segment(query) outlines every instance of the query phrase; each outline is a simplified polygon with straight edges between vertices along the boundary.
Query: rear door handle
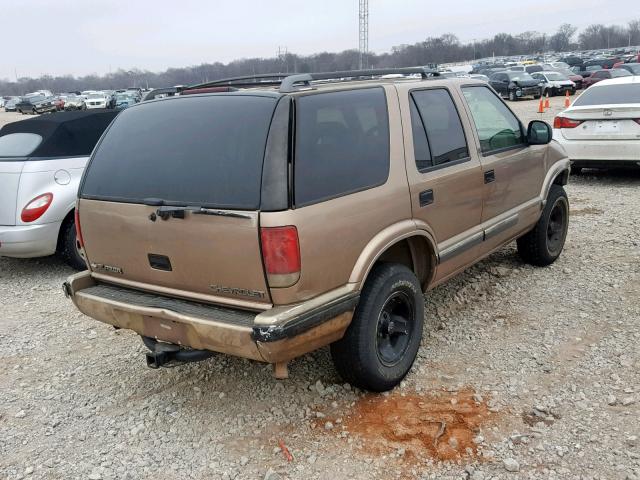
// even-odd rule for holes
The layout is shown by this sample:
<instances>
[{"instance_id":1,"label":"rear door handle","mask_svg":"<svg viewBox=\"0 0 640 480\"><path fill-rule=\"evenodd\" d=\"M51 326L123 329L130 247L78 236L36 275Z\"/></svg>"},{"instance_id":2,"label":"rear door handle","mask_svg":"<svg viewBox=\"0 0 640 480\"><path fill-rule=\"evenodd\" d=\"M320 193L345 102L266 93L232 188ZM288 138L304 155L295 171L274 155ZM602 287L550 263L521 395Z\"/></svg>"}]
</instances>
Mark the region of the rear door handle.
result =
<instances>
[{"instance_id":1,"label":"rear door handle","mask_svg":"<svg viewBox=\"0 0 640 480\"><path fill-rule=\"evenodd\" d=\"M493 169L484 172L484 183L487 184L495 181L495 173Z\"/></svg>"},{"instance_id":2,"label":"rear door handle","mask_svg":"<svg viewBox=\"0 0 640 480\"><path fill-rule=\"evenodd\" d=\"M434 199L433 189L429 189L424 191L419 194L419 197L420 207L423 207L433 203Z\"/></svg>"}]
</instances>

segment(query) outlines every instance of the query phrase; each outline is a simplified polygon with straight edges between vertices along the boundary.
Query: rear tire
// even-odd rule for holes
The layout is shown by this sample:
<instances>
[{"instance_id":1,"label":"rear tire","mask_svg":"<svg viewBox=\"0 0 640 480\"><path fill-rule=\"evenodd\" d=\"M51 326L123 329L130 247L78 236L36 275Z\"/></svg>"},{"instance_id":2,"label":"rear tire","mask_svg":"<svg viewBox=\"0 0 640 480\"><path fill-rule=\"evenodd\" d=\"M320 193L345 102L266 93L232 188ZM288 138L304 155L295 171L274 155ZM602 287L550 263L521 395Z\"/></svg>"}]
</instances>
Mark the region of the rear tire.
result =
<instances>
[{"instance_id":1,"label":"rear tire","mask_svg":"<svg viewBox=\"0 0 640 480\"><path fill-rule=\"evenodd\" d=\"M414 361L421 342L424 312L424 299L419 281L411 270L402 265L390 263L380 263L373 268L364 286L352 321L343 338L331 345L332 358L336 369L343 379L355 386L363 389L380 392L392 389L403 379L410 369Z\"/></svg>"},{"instance_id":2,"label":"rear tire","mask_svg":"<svg viewBox=\"0 0 640 480\"><path fill-rule=\"evenodd\" d=\"M510 90L508 94L508 97L510 101L517 101L517 97L515 91L511 90Z\"/></svg>"},{"instance_id":3,"label":"rear tire","mask_svg":"<svg viewBox=\"0 0 640 480\"><path fill-rule=\"evenodd\" d=\"M546 204L540 218L533 229L517 240L518 253L524 262L537 266L547 266L555 262L562 252L568 230L569 216L569 202L563 186L553 184L548 195Z\"/></svg>"},{"instance_id":4,"label":"rear tire","mask_svg":"<svg viewBox=\"0 0 640 480\"><path fill-rule=\"evenodd\" d=\"M68 265L76 270L81 271L87 269L86 263L84 259L81 255L77 244L76 229L74 220L64 222L61 230L59 244L59 252L60 256Z\"/></svg>"}]
</instances>

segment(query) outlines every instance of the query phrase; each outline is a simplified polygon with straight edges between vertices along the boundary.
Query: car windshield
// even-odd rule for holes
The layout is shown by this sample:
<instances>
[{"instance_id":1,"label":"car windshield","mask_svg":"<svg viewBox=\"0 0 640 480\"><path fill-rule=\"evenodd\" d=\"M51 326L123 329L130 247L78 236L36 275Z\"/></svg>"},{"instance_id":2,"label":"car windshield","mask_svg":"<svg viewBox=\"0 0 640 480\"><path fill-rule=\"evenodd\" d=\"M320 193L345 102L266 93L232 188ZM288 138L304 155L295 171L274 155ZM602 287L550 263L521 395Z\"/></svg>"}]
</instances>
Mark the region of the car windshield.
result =
<instances>
[{"instance_id":1,"label":"car windshield","mask_svg":"<svg viewBox=\"0 0 640 480\"><path fill-rule=\"evenodd\" d=\"M627 66L626 64L626 69L631 71L632 72L636 75L640 74L640 64L628 64Z\"/></svg>"},{"instance_id":2,"label":"car windshield","mask_svg":"<svg viewBox=\"0 0 640 480\"><path fill-rule=\"evenodd\" d=\"M116 96L116 100L119 101L128 101L132 99L132 97L131 95L123 94L117 94Z\"/></svg>"},{"instance_id":3,"label":"car windshield","mask_svg":"<svg viewBox=\"0 0 640 480\"><path fill-rule=\"evenodd\" d=\"M553 81L560 81L567 80L567 79L563 74L553 72L551 73L546 74L547 79Z\"/></svg>"},{"instance_id":4,"label":"car windshield","mask_svg":"<svg viewBox=\"0 0 640 480\"><path fill-rule=\"evenodd\" d=\"M632 83L630 84L622 84L600 85L589 88L577 98L573 105L578 106L604 105L613 104L640 104L640 83Z\"/></svg>"},{"instance_id":5,"label":"car windshield","mask_svg":"<svg viewBox=\"0 0 640 480\"><path fill-rule=\"evenodd\" d=\"M24 157L29 155L39 146L43 139L40 135L32 133L13 133L0 137L0 162L4 156L4 158L19 157Z\"/></svg>"},{"instance_id":6,"label":"car windshield","mask_svg":"<svg viewBox=\"0 0 640 480\"><path fill-rule=\"evenodd\" d=\"M587 66L585 70L588 71L595 71L603 69L601 65L590 65L592 66Z\"/></svg>"},{"instance_id":7,"label":"car windshield","mask_svg":"<svg viewBox=\"0 0 640 480\"><path fill-rule=\"evenodd\" d=\"M533 81L534 79L531 75L525 72L517 72L513 73L508 73L509 79L513 81Z\"/></svg>"},{"instance_id":8,"label":"car windshield","mask_svg":"<svg viewBox=\"0 0 640 480\"><path fill-rule=\"evenodd\" d=\"M611 75L612 77L616 77L631 76L632 74L628 71L624 69L612 69L611 71Z\"/></svg>"},{"instance_id":9,"label":"car windshield","mask_svg":"<svg viewBox=\"0 0 640 480\"><path fill-rule=\"evenodd\" d=\"M101 99L105 98L105 95L103 94L91 94L87 97L90 99Z\"/></svg>"},{"instance_id":10,"label":"car windshield","mask_svg":"<svg viewBox=\"0 0 640 480\"><path fill-rule=\"evenodd\" d=\"M44 99L46 97L42 96L28 96L30 97L25 97L24 100L31 103L40 101Z\"/></svg>"}]
</instances>

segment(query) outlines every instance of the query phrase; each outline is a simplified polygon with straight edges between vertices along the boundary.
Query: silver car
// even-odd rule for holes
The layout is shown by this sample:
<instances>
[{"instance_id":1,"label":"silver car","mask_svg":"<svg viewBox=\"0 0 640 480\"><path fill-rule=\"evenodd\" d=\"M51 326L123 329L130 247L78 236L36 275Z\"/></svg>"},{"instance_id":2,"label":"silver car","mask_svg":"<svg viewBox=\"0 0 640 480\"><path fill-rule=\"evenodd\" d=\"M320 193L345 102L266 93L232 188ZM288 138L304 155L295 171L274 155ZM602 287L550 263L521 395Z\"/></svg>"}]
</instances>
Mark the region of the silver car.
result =
<instances>
[{"instance_id":1,"label":"silver car","mask_svg":"<svg viewBox=\"0 0 640 480\"><path fill-rule=\"evenodd\" d=\"M0 130L0 256L23 258L48 256L56 253L60 254L69 265L77 269L85 269L85 263L77 247L74 214L76 197L79 183L90 154L98 140L117 113L112 111L98 112L63 112L8 124Z\"/></svg>"}]
</instances>

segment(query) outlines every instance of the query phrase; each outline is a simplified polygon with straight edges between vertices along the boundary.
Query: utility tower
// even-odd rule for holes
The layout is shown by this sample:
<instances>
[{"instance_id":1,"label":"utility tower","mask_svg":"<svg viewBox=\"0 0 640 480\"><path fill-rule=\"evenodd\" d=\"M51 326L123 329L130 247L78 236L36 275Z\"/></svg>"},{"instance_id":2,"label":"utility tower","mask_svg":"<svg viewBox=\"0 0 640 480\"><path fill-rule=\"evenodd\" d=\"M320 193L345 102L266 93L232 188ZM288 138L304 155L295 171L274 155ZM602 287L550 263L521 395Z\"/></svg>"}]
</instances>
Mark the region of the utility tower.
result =
<instances>
[{"instance_id":1,"label":"utility tower","mask_svg":"<svg viewBox=\"0 0 640 480\"><path fill-rule=\"evenodd\" d=\"M359 68L362 69L367 68L368 55L369 17L369 13L368 0L359 0Z\"/></svg>"}]
</instances>

